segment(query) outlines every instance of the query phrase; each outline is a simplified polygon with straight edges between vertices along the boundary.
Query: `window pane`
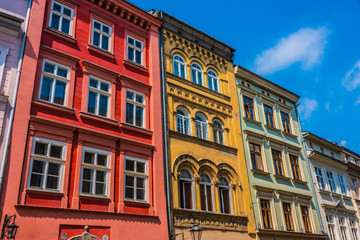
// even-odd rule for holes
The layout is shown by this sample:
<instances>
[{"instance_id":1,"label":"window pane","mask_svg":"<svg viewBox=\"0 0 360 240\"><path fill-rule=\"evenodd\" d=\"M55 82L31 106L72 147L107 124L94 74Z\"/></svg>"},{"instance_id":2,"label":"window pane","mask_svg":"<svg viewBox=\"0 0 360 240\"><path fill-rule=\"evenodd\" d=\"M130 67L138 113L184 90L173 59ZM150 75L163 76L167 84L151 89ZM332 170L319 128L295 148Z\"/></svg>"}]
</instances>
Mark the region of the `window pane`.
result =
<instances>
[{"instance_id":1,"label":"window pane","mask_svg":"<svg viewBox=\"0 0 360 240\"><path fill-rule=\"evenodd\" d=\"M42 187L43 178L44 168L44 162L40 161L38 161L34 160L32 169L32 173L30 182L30 186L38 187Z\"/></svg>"},{"instance_id":2,"label":"window pane","mask_svg":"<svg viewBox=\"0 0 360 240\"><path fill-rule=\"evenodd\" d=\"M42 80L42 84L41 88L40 99L47 101L50 101L50 96L52 89L52 83L53 79L49 78L44 76Z\"/></svg>"},{"instance_id":3,"label":"window pane","mask_svg":"<svg viewBox=\"0 0 360 240\"><path fill-rule=\"evenodd\" d=\"M107 166L107 155L99 154L98 153L97 163L98 164L96 165Z\"/></svg>"},{"instance_id":4,"label":"window pane","mask_svg":"<svg viewBox=\"0 0 360 240\"><path fill-rule=\"evenodd\" d=\"M134 104L126 103L126 123L133 124L134 124L134 114L133 110L134 111L133 105Z\"/></svg>"},{"instance_id":5,"label":"window pane","mask_svg":"<svg viewBox=\"0 0 360 240\"><path fill-rule=\"evenodd\" d=\"M31 176L30 186L35 187L42 187L43 177L43 175L33 174Z\"/></svg>"},{"instance_id":6,"label":"window pane","mask_svg":"<svg viewBox=\"0 0 360 240\"><path fill-rule=\"evenodd\" d=\"M56 158L60 158L61 160L62 154L62 146L57 146L51 145L50 152L50 156Z\"/></svg>"},{"instance_id":7,"label":"window pane","mask_svg":"<svg viewBox=\"0 0 360 240\"><path fill-rule=\"evenodd\" d=\"M43 155L47 155L47 148L48 144L46 143L36 142L34 152L36 154Z\"/></svg>"},{"instance_id":8,"label":"window pane","mask_svg":"<svg viewBox=\"0 0 360 240\"><path fill-rule=\"evenodd\" d=\"M83 179L86 180L92 180L92 171L93 170L84 168L83 171Z\"/></svg>"},{"instance_id":9,"label":"window pane","mask_svg":"<svg viewBox=\"0 0 360 240\"><path fill-rule=\"evenodd\" d=\"M88 163L93 164L94 162L94 155L95 155L94 153L86 152L85 152L84 157L84 163Z\"/></svg>"},{"instance_id":10,"label":"window pane","mask_svg":"<svg viewBox=\"0 0 360 240\"><path fill-rule=\"evenodd\" d=\"M48 166L48 175L60 176L59 175L60 165L58 164L53 163L49 163Z\"/></svg>"},{"instance_id":11,"label":"window pane","mask_svg":"<svg viewBox=\"0 0 360 240\"><path fill-rule=\"evenodd\" d=\"M145 188L145 179L143 178L138 177L137 180L137 182L136 187L139 188Z\"/></svg>"},{"instance_id":12,"label":"window pane","mask_svg":"<svg viewBox=\"0 0 360 240\"><path fill-rule=\"evenodd\" d=\"M174 70L174 75L179 76L179 64L176 62L175 61L173 66Z\"/></svg>"},{"instance_id":13,"label":"window pane","mask_svg":"<svg viewBox=\"0 0 360 240\"><path fill-rule=\"evenodd\" d=\"M105 173L106 172L102 171L97 170L96 173L96 182L105 182Z\"/></svg>"},{"instance_id":14,"label":"window pane","mask_svg":"<svg viewBox=\"0 0 360 240\"><path fill-rule=\"evenodd\" d=\"M143 125L143 107L136 106L136 126L142 127Z\"/></svg>"},{"instance_id":15,"label":"window pane","mask_svg":"<svg viewBox=\"0 0 360 240\"><path fill-rule=\"evenodd\" d=\"M214 86L214 90L218 92L219 91L218 88L218 83L216 79L214 79L214 84L213 82Z\"/></svg>"},{"instance_id":16,"label":"window pane","mask_svg":"<svg viewBox=\"0 0 360 240\"><path fill-rule=\"evenodd\" d=\"M135 162L130 160L126 160L126 165L125 169L129 171L134 171L135 169Z\"/></svg>"},{"instance_id":17,"label":"window pane","mask_svg":"<svg viewBox=\"0 0 360 240\"><path fill-rule=\"evenodd\" d=\"M136 94L136 101L140 103L143 103L144 99L144 97L142 95Z\"/></svg>"},{"instance_id":18,"label":"window pane","mask_svg":"<svg viewBox=\"0 0 360 240\"><path fill-rule=\"evenodd\" d=\"M60 67L58 67L57 71L57 75L62 77L67 78L68 70L64 68Z\"/></svg>"},{"instance_id":19,"label":"window pane","mask_svg":"<svg viewBox=\"0 0 360 240\"><path fill-rule=\"evenodd\" d=\"M99 115L107 117L105 116L107 116L108 104L108 96L102 95L100 95L100 102L99 111Z\"/></svg>"},{"instance_id":20,"label":"window pane","mask_svg":"<svg viewBox=\"0 0 360 240\"><path fill-rule=\"evenodd\" d=\"M62 22L61 32L68 34L69 34L70 30L70 20L69 20L65 18L64 19L63 17Z\"/></svg>"},{"instance_id":21,"label":"window pane","mask_svg":"<svg viewBox=\"0 0 360 240\"><path fill-rule=\"evenodd\" d=\"M91 193L92 183L89 181L83 181L82 186L82 193Z\"/></svg>"},{"instance_id":22,"label":"window pane","mask_svg":"<svg viewBox=\"0 0 360 240\"><path fill-rule=\"evenodd\" d=\"M51 28L55 28L53 29L59 30L59 28L60 16L58 15L53 13L52 16L52 20L50 26Z\"/></svg>"},{"instance_id":23,"label":"window pane","mask_svg":"<svg viewBox=\"0 0 360 240\"><path fill-rule=\"evenodd\" d=\"M180 77L185 78L185 66L183 65L179 65L181 66L180 69L181 73Z\"/></svg>"},{"instance_id":24,"label":"window pane","mask_svg":"<svg viewBox=\"0 0 360 240\"><path fill-rule=\"evenodd\" d=\"M135 41L135 46L141 49L142 49L142 43L139 41Z\"/></svg>"},{"instance_id":25,"label":"window pane","mask_svg":"<svg viewBox=\"0 0 360 240\"><path fill-rule=\"evenodd\" d=\"M126 176L125 185L125 186L129 186L134 187L134 177L132 176Z\"/></svg>"},{"instance_id":26,"label":"window pane","mask_svg":"<svg viewBox=\"0 0 360 240\"><path fill-rule=\"evenodd\" d=\"M134 60L134 49L133 49L130 47L128 47L128 59L132 61Z\"/></svg>"},{"instance_id":27,"label":"window pane","mask_svg":"<svg viewBox=\"0 0 360 240\"><path fill-rule=\"evenodd\" d=\"M61 12L61 6L58 4L54 3L53 6L53 10L55 10L59 12Z\"/></svg>"},{"instance_id":28,"label":"window pane","mask_svg":"<svg viewBox=\"0 0 360 240\"><path fill-rule=\"evenodd\" d=\"M89 91L88 102L88 112L91 113L95 113L96 109L97 95L97 94L91 91Z\"/></svg>"},{"instance_id":29,"label":"window pane","mask_svg":"<svg viewBox=\"0 0 360 240\"><path fill-rule=\"evenodd\" d=\"M109 50L109 37L108 37L104 35L102 35L102 44L101 48L106 49L104 50Z\"/></svg>"},{"instance_id":30,"label":"window pane","mask_svg":"<svg viewBox=\"0 0 360 240\"><path fill-rule=\"evenodd\" d=\"M132 45L134 45L134 40L132 38L128 38L128 43Z\"/></svg>"},{"instance_id":31,"label":"window pane","mask_svg":"<svg viewBox=\"0 0 360 240\"><path fill-rule=\"evenodd\" d=\"M212 79L209 75L208 78L208 85L209 89L213 90L213 84Z\"/></svg>"},{"instance_id":32,"label":"window pane","mask_svg":"<svg viewBox=\"0 0 360 240\"><path fill-rule=\"evenodd\" d=\"M96 46L100 46L100 34L98 32L94 31L93 32L93 39L92 44Z\"/></svg>"},{"instance_id":33,"label":"window pane","mask_svg":"<svg viewBox=\"0 0 360 240\"><path fill-rule=\"evenodd\" d=\"M105 184L103 183L96 183L95 194L104 195L105 195Z\"/></svg>"},{"instance_id":34,"label":"window pane","mask_svg":"<svg viewBox=\"0 0 360 240\"><path fill-rule=\"evenodd\" d=\"M54 73L55 67L54 65L47 62L46 61L44 68L44 72L53 73Z\"/></svg>"},{"instance_id":35,"label":"window pane","mask_svg":"<svg viewBox=\"0 0 360 240\"><path fill-rule=\"evenodd\" d=\"M100 27L101 29L101 24L95 21L94 22L94 28L99 29L97 30L101 30Z\"/></svg>"},{"instance_id":36,"label":"window pane","mask_svg":"<svg viewBox=\"0 0 360 240\"><path fill-rule=\"evenodd\" d=\"M136 94L132 93L134 92L128 91L126 93L126 98L129 99L134 100L134 95Z\"/></svg>"},{"instance_id":37,"label":"window pane","mask_svg":"<svg viewBox=\"0 0 360 240\"><path fill-rule=\"evenodd\" d=\"M58 177L56 176L48 176L47 179L46 184L46 188L49 189L58 189Z\"/></svg>"},{"instance_id":38,"label":"window pane","mask_svg":"<svg viewBox=\"0 0 360 240\"><path fill-rule=\"evenodd\" d=\"M137 164L137 172L140 173L145 173L145 163L141 162L137 162L136 166Z\"/></svg>"},{"instance_id":39,"label":"window pane","mask_svg":"<svg viewBox=\"0 0 360 240\"><path fill-rule=\"evenodd\" d=\"M102 82L100 84L100 90L108 92L109 91L109 87L110 85L106 83Z\"/></svg>"},{"instance_id":40,"label":"window pane","mask_svg":"<svg viewBox=\"0 0 360 240\"><path fill-rule=\"evenodd\" d=\"M102 31L106 33L110 33L110 31L109 27L108 27L104 25L103 26L103 27Z\"/></svg>"},{"instance_id":41,"label":"window pane","mask_svg":"<svg viewBox=\"0 0 360 240\"><path fill-rule=\"evenodd\" d=\"M143 189L137 189L136 193L137 195L137 200L145 200L145 190Z\"/></svg>"},{"instance_id":42,"label":"window pane","mask_svg":"<svg viewBox=\"0 0 360 240\"><path fill-rule=\"evenodd\" d=\"M45 163L41 161L34 160L33 163L32 172L35 173L44 173L44 169Z\"/></svg>"},{"instance_id":43,"label":"window pane","mask_svg":"<svg viewBox=\"0 0 360 240\"><path fill-rule=\"evenodd\" d=\"M196 73L198 74L198 84L203 85L202 80L202 73L200 72Z\"/></svg>"},{"instance_id":44,"label":"window pane","mask_svg":"<svg viewBox=\"0 0 360 240\"><path fill-rule=\"evenodd\" d=\"M90 79L89 86L96 88L98 88L98 85L99 81L94 79Z\"/></svg>"},{"instance_id":45,"label":"window pane","mask_svg":"<svg viewBox=\"0 0 360 240\"><path fill-rule=\"evenodd\" d=\"M139 64L142 64L142 53L139 51L135 51L136 55L136 59L135 62Z\"/></svg>"},{"instance_id":46,"label":"window pane","mask_svg":"<svg viewBox=\"0 0 360 240\"><path fill-rule=\"evenodd\" d=\"M126 187L125 190L125 198L135 199L134 198L134 189L129 187Z\"/></svg>"},{"instance_id":47,"label":"window pane","mask_svg":"<svg viewBox=\"0 0 360 240\"><path fill-rule=\"evenodd\" d=\"M67 8L64 8L63 10L63 14L68 16L71 17L71 10Z\"/></svg>"},{"instance_id":48,"label":"window pane","mask_svg":"<svg viewBox=\"0 0 360 240\"><path fill-rule=\"evenodd\" d=\"M66 83L61 81L56 81L54 99L54 103L62 105L64 105L65 95L66 87Z\"/></svg>"}]
</instances>

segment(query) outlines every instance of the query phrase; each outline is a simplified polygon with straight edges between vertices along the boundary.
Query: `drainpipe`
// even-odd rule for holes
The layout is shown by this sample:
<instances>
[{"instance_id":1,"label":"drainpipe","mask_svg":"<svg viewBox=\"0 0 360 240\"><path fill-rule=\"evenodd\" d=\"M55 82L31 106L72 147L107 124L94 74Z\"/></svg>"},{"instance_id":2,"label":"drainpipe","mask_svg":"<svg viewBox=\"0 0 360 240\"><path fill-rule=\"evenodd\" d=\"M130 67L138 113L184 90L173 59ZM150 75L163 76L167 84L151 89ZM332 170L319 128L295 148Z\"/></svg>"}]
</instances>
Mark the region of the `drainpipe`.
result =
<instances>
[{"instance_id":1,"label":"drainpipe","mask_svg":"<svg viewBox=\"0 0 360 240\"><path fill-rule=\"evenodd\" d=\"M164 63L164 59L163 38L163 25L161 25L160 30L159 36L160 50L161 82L162 84L162 102L163 116L162 120L163 126L163 140L164 142L163 147L164 151L165 167L165 174L166 180L165 184L166 190L167 210L168 226L168 233L170 238L172 237L171 218L170 200L169 177L168 155L167 136L167 124L166 91L165 76ZM160 19L163 19L163 13L161 9L160 12Z\"/></svg>"},{"instance_id":2,"label":"drainpipe","mask_svg":"<svg viewBox=\"0 0 360 240\"><path fill-rule=\"evenodd\" d=\"M12 101L12 105L10 107L10 112L9 125L8 129L6 133L5 141L4 154L3 153L0 169L0 193L2 190L3 178L6 161L8 152L9 144L11 133L13 123L14 113L18 91L19 82L24 53L25 45L27 34L29 18L31 6L32 4L32 0L29 0L26 17L25 23L25 27L23 35L22 45L21 48L20 57L17 70L16 80L13 99Z\"/></svg>"},{"instance_id":3,"label":"drainpipe","mask_svg":"<svg viewBox=\"0 0 360 240\"><path fill-rule=\"evenodd\" d=\"M315 188L314 183L312 176L312 172L311 170L310 163L309 159L307 155L305 141L305 137L308 136L308 133L304 136L303 137L299 114L298 113L298 107L301 103L301 101L297 104L295 104L295 109L299 124L300 131L301 137L301 141L303 145L304 153L308 168L310 179L311 185L313 188L314 197L320 222L322 232L326 234L328 233L325 231L321 215L320 211L320 207L318 201L317 195L314 188Z\"/></svg>"}]
</instances>

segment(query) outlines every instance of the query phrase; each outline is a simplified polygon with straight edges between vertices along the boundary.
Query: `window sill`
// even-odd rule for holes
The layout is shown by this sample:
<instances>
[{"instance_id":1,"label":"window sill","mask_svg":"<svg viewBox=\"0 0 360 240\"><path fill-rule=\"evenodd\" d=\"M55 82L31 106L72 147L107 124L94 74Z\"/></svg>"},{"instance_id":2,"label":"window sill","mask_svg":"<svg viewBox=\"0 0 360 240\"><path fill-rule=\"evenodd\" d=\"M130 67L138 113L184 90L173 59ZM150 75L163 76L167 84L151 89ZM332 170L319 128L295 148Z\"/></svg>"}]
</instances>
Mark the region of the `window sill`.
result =
<instances>
[{"instance_id":1,"label":"window sill","mask_svg":"<svg viewBox=\"0 0 360 240\"><path fill-rule=\"evenodd\" d=\"M297 139L297 136L292 134L285 131L282 131L283 134L287 136L291 137L295 139Z\"/></svg>"},{"instance_id":2,"label":"window sill","mask_svg":"<svg viewBox=\"0 0 360 240\"><path fill-rule=\"evenodd\" d=\"M331 196L341 198L344 196L338 193L335 193L331 192Z\"/></svg>"},{"instance_id":3,"label":"window sill","mask_svg":"<svg viewBox=\"0 0 360 240\"><path fill-rule=\"evenodd\" d=\"M54 35L56 37L60 38L73 44L76 44L77 42L77 40L70 35L63 33L57 30L53 29L49 27L43 27L43 30L48 33Z\"/></svg>"},{"instance_id":4,"label":"window sill","mask_svg":"<svg viewBox=\"0 0 360 240\"><path fill-rule=\"evenodd\" d=\"M264 170L255 169L251 169L251 172L254 173L262 175L269 177L271 174L268 172L262 171Z\"/></svg>"},{"instance_id":5,"label":"window sill","mask_svg":"<svg viewBox=\"0 0 360 240\"><path fill-rule=\"evenodd\" d=\"M321 189L319 189L319 192L330 196L331 194L331 192L327 190Z\"/></svg>"},{"instance_id":6,"label":"window sill","mask_svg":"<svg viewBox=\"0 0 360 240\"><path fill-rule=\"evenodd\" d=\"M274 174L274 177L278 179L281 179L286 181L290 181L292 179L288 177L283 175Z\"/></svg>"},{"instance_id":7,"label":"window sill","mask_svg":"<svg viewBox=\"0 0 360 240\"><path fill-rule=\"evenodd\" d=\"M105 201L110 201L111 199L109 197L105 196L93 195L81 194L80 193L79 198L86 199L97 199Z\"/></svg>"},{"instance_id":8,"label":"window sill","mask_svg":"<svg viewBox=\"0 0 360 240\"><path fill-rule=\"evenodd\" d=\"M269 131L269 129L279 133L281 133L281 130L275 127L273 127L269 125L265 125L265 126Z\"/></svg>"},{"instance_id":9,"label":"window sill","mask_svg":"<svg viewBox=\"0 0 360 240\"><path fill-rule=\"evenodd\" d=\"M124 199L124 203L127 205L137 207L147 207L149 208L151 206L150 203L141 201L137 201L128 199Z\"/></svg>"},{"instance_id":10,"label":"window sill","mask_svg":"<svg viewBox=\"0 0 360 240\"><path fill-rule=\"evenodd\" d=\"M351 201L352 199L352 197L346 195L342 195L342 197L343 199Z\"/></svg>"},{"instance_id":11,"label":"window sill","mask_svg":"<svg viewBox=\"0 0 360 240\"><path fill-rule=\"evenodd\" d=\"M262 123L256 120L251 119L246 117L243 117L243 121L244 120L248 122L250 122L256 124L260 126L262 125Z\"/></svg>"},{"instance_id":12,"label":"window sill","mask_svg":"<svg viewBox=\"0 0 360 240\"><path fill-rule=\"evenodd\" d=\"M308 182L298 179L292 179L293 184L294 183L298 183L303 185L307 185Z\"/></svg>"},{"instance_id":13,"label":"window sill","mask_svg":"<svg viewBox=\"0 0 360 240\"><path fill-rule=\"evenodd\" d=\"M124 65L131 67L133 67L145 73L148 73L148 69L144 67L144 66L131 61L126 59L124 59L123 62Z\"/></svg>"},{"instance_id":14,"label":"window sill","mask_svg":"<svg viewBox=\"0 0 360 240\"><path fill-rule=\"evenodd\" d=\"M46 108L53 110L59 111L70 115L75 113L75 110L61 105L59 105L52 103L37 99L33 99L32 102L35 105Z\"/></svg>"},{"instance_id":15,"label":"window sill","mask_svg":"<svg viewBox=\"0 0 360 240\"><path fill-rule=\"evenodd\" d=\"M110 52L100 48L91 44L88 44L87 49L90 51L92 51L109 58L114 59L115 59L115 55L114 54Z\"/></svg>"},{"instance_id":16,"label":"window sill","mask_svg":"<svg viewBox=\"0 0 360 240\"><path fill-rule=\"evenodd\" d=\"M82 118L84 118L92 120L97 121L114 126L118 126L118 122L119 121L108 118L96 115L89 113L84 112L80 112L79 115Z\"/></svg>"},{"instance_id":17,"label":"window sill","mask_svg":"<svg viewBox=\"0 0 360 240\"><path fill-rule=\"evenodd\" d=\"M28 188L27 190L26 188L26 193L33 193L46 194L58 196L63 196L64 194L62 192L54 190L46 190L38 188Z\"/></svg>"},{"instance_id":18,"label":"window sill","mask_svg":"<svg viewBox=\"0 0 360 240\"><path fill-rule=\"evenodd\" d=\"M153 132L153 131L143 128L137 126L131 125L127 123L121 122L120 125L121 128L137 132L151 136L152 136Z\"/></svg>"}]
</instances>

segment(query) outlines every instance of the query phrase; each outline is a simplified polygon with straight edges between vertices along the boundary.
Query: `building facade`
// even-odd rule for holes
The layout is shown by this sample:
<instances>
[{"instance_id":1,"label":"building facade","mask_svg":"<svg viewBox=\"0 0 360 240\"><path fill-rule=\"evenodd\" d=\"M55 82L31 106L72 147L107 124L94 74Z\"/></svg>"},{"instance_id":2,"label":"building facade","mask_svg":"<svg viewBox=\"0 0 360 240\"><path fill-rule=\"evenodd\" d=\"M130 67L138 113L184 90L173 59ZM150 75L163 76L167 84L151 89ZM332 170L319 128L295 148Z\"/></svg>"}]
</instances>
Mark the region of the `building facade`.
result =
<instances>
[{"instance_id":1,"label":"building facade","mask_svg":"<svg viewBox=\"0 0 360 240\"><path fill-rule=\"evenodd\" d=\"M165 107L167 116L166 123L167 127L168 165L172 239L191 239L188 229L196 222L203 230L202 239L249 239L254 236L253 214L249 199L250 197L246 169L243 155L238 113L238 107L236 97L234 73L232 60L234 49L220 42L179 20L161 11L155 13L163 22L162 38L163 42L163 56L166 103Z\"/></svg>"},{"instance_id":2,"label":"building facade","mask_svg":"<svg viewBox=\"0 0 360 240\"><path fill-rule=\"evenodd\" d=\"M310 132L304 132L304 135L306 142L308 157L311 164L311 174L313 175L315 190L320 207L321 216L325 231L326 231L330 240L349 240L347 239L357 240L359 235L358 230L359 225L356 208L352 199L349 183L347 179L348 164L344 161L342 150L342 147L334 143L328 141Z\"/></svg>"},{"instance_id":3,"label":"building facade","mask_svg":"<svg viewBox=\"0 0 360 240\"><path fill-rule=\"evenodd\" d=\"M297 95L243 68L236 66L235 72L240 110L240 121L243 139L243 145L250 186L251 198L251 206L254 210L257 239L324 239L327 237L322 234L311 183L306 158L303 151L301 129L296 108L296 104L299 98Z\"/></svg>"},{"instance_id":4,"label":"building facade","mask_svg":"<svg viewBox=\"0 0 360 240\"><path fill-rule=\"evenodd\" d=\"M161 98L161 91L158 29L162 23L157 18L124 1L103 0L99 1L39 0L33 3L30 15L29 26L18 96L8 162L2 195L2 214L16 214L16 223L19 227L16 239L93 239L144 239L164 239L168 237L164 180L162 125Z\"/></svg>"}]
</instances>

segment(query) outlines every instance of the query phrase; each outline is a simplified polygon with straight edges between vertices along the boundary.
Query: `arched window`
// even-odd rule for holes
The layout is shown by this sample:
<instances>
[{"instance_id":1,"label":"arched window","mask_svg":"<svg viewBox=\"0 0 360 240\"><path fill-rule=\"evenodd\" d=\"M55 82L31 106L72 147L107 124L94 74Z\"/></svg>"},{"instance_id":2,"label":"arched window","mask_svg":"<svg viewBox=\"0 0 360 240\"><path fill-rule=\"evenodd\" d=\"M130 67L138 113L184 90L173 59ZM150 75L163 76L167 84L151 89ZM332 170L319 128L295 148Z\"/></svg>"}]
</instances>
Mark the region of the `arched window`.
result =
<instances>
[{"instance_id":1,"label":"arched window","mask_svg":"<svg viewBox=\"0 0 360 240\"><path fill-rule=\"evenodd\" d=\"M213 120L213 130L214 142L221 144L224 144L224 131L222 123L218 120L214 119L216 120Z\"/></svg>"},{"instance_id":2,"label":"arched window","mask_svg":"<svg viewBox=\"0 0 360 240\"><path fill-rule=\"evenodd\" d=\"M213 200L212 187L211 178L206 174L201 174L201 180L199 184L200 194L201 210L208 211L213 211Z\"/></svg>"},{"instance_id":3,"label":"arched window","mask_svg":"<svg viewBox=\"0 0 360 240\"><path fill-rule=\"evenodd\" d=\"M219 184L218 188L219 192L219 200L221 213L230 214L231 214L231 205L230 201L231 201L230 191L230 187L228 182L226 178L222 177L219 180Z\"/></svg>"},{"instance_id":4,"label":"arched window","mask_svg":"<svg viewBox=\"0 0 360 240\"><path fill-rule=\"evenodd\" d=\"M195 120L196 136L199 138L203 139L208 140L208 126L206 117L202 114L198 113L195 116Z\"/></svg>"},{"instance_id":5,"label":"arched window","mask_svg":"<svg viewBox=\"0 0 360 240\"><path fill-rule=\"evenodd\" d=\"M191 65L191 77L193 82L203 86L203 71L200 65L194 62Z\"/></svg>"},{"instance_id":6,"label":"arched window","mask_svg":"<svg viewBox=\"0 0 360 240\"><path fill-rule=\"evenodd\" d=\"M178 107L177 109L176 120L177 128L177 132L189 135L191 135L190 118L189 113L186 109L182 107Z\"/></svg>"},{"instance_id":7,"label":"arched window","mask_svg":"<svg viewBox=\"0 0 360 240\"><path fill-rule=\"evenodd\" d=\"M189 170L185 169L182 169L180 172L179 184L180 202L180 207L184 209L193 209L193 188L193 183L192 176Z\"/></svg>"},{"instance_id":8,"label":"arched window","mask_svg":"<svg viewBox=\"0 0 360 240\"><path fill-rule=\"evenodd\" d=\"M179 55L174 55L173 58L173 71L174 75L184 78L186 78L186 64L184 59Z\"/></svg>"},{"instance_id":9,"label":"arched window","mask_svg":"<svg viewBox=\"0 0 360 240\"><path fill-rule=\"evenodd\" d=\"M207 73L208 85L209 89L213 90L217 92L219 92L219 82L218 77L214 71L210 70Z\"/></svg>"}]
</instances>

